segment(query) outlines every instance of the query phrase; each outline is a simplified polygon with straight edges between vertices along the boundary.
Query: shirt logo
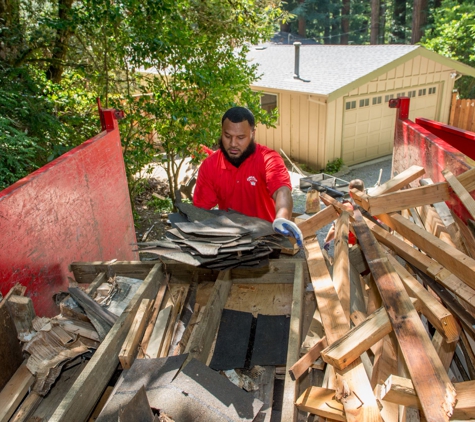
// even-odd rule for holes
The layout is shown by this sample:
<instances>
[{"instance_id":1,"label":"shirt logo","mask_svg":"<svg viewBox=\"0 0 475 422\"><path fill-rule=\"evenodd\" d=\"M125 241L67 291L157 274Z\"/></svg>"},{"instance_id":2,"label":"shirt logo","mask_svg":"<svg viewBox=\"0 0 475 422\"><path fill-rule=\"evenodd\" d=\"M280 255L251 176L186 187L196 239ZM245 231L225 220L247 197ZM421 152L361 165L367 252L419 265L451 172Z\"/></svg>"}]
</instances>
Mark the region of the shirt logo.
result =
<instances>
[{"instance_id":1,"label":"shirt logo","mask_svg":"<svg viewBox=\"0 0 475 422\"><path fill-rule=\"evenodd\" d=\"M257 179L253 176L249 176L247 179L248 183L249 181L251 185L254 186L256 185L257 181Z\"/></svg>"}]
</instances>

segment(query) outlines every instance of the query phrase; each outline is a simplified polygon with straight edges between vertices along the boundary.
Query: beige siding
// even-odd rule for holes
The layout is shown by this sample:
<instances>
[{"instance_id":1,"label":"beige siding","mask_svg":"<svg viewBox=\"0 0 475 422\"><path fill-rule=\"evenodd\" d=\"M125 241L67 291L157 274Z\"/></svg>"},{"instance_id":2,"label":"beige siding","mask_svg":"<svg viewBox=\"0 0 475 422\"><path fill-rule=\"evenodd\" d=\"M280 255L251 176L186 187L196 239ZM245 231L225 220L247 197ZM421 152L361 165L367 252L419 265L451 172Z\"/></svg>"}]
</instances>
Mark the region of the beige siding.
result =
<instances>
[{"instance_id":1,"label":"beige siding","mask_svg":"<svg viewBox=\"0 0 475 422\"><path fill-rule=\"evenodd\" d=\"M256 141L279 152L281 148L294 160L300 163L304 163L318 169L322 168L320 163L324 163L325 147L326 115L326 106L316 102L324 102L321 98L304 94L267 90L266 92L278 94L278 100L279 118L276 128L267 128L261 125L257 126Z\"/></svg>"},{"instance_id":2,"label":"beige siding","mask_svg":"<svg viewBox=\"0 0 475 422\"><path fill-rule=\"evenodd\" d=\"M448 122L451 96L454 80L450 75L454 70L423 57L418 56L366 83L337 99L325 105L325 98L312 95L276 90L265 90L278 95L279 120L275 129L257 126L257 141L279 152L281 148L295 161L310 165L317 170L324 168L328 162L341 157L347 166L392 153L393 136L396 111L389 108L384 96L391 95L395 98L400 94L408 95L409 91L416 91L416 96L411 99L410 118L423 117ZM349 100L357 100L357 107L349 111L345 110L345 103ZM368 107L359 108L359 100L368 98L370 102ZM381 104L372 105L372 98L382 96ZM419 89L426 89L426 95L419 95ZM435 88L435 93L429 95L429 88Z\"/></svg>"}]
</instances>

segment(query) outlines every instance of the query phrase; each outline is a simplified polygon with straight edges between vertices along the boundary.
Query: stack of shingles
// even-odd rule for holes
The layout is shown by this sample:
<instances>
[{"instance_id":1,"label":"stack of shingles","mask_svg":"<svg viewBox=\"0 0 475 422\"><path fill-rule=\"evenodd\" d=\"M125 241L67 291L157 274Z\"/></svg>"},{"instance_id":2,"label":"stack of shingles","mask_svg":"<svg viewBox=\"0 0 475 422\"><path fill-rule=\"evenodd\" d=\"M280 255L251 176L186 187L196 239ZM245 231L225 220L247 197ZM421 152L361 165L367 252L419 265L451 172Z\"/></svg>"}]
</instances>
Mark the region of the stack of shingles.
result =
<instances>
[{"instance_id":1,"label":"stack of shingles","mask_svg":"<svg viewBox=\"0 0 475 422\"><path fill-rule=\"evenodd\" d=\"M335 420L364 421L395 421L414 411L429 421L465 420L475 418L475 244L473 235L455 214L451 226L446 216L440 217L440 211L450 196L456 195L475 221L475 202L469 193L475 189L475 168L456 177L449 172L443 172L447 182L435 183L426 180L412 188L402 189L420 178L426 172L421 167L413 166L381 186L369 196L353 189L356 204L354 211L348 213L338 201L323 193L322 198L327 207L309 219L298 224L305 238L305 251L318 308L304 344L306 348L302 357L290 369L291 378L297 379L320 358L327 363L325 381L323 387L310 387L295 402L299 409ZM315 231L332 221L336 220L336 236L334 262L332 268L315 238ZM350 226L357 236L359 245L349 250L347 240ZM460 234L462 242L457 242L456 234Z\"/></svg>"},{"instance_id":2,"label":"stack of shingles","mask_svg":"<svg viewBox=\"0 0 475 422\"><path fill-rule=\"evenodd\" d=\"M292 244L283 236L275 234L270 223L264 220L245 216L236 212L221 212L215 213L197 208L190 204L180 203L176 205L183 214L171 214L169 217L174 227L166 232L167 240L143 243L138 244L140 251L172 259L192 265L205 267L210 269L223 270L235 268L252 268L268 265L268 258L274 249L292 248Z\"/></svg>"}]
</instances>

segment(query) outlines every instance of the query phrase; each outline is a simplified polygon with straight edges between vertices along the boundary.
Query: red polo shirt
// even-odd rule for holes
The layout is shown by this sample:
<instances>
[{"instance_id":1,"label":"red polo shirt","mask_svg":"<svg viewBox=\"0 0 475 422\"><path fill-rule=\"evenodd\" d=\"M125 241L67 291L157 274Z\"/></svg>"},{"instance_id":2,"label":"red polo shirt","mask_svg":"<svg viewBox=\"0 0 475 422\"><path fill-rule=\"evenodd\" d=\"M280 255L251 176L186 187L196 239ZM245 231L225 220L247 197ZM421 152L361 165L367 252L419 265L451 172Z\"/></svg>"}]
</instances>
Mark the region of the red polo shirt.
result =
<instances>
[{"instance_id":1,"label":"red polo shirt","mask_svg":"<svg viewBox=\"0 0 475 422\"><path fill-rule=\"evenodd\" d=\"M292 189L289 174L281 157L276 151L256 143L256 151L237 168L227 161L222 152L218 150L206 159L201 164L193 197L193 202L195 206L206 209L210 209L217 205L223 210L231 209L242 213L248 216L257 217L272 222L275 218L275 203L272 196L279 187L286 186Z\"/></svg>"}]
</instances>

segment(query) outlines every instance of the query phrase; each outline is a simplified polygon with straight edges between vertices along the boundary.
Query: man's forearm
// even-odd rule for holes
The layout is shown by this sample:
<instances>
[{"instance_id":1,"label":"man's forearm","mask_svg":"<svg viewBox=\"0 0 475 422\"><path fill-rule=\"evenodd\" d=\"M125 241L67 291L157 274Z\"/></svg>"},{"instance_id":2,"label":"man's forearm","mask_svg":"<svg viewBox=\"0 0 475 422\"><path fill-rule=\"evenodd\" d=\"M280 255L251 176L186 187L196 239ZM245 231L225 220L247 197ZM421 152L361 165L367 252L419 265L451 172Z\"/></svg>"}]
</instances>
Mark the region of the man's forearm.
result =
<instances>
[{"instance_id":1,"label":"man's forearm","mask_svg":"<svg viewBox=\"0 0 475 422\"><path fill-rule=\"evenodd\" d=\"M283 218L291 220L293 207L293 201L291 191L287 186L283 186L276 191L273 196L275 202L276 218Z\"/></svg>"}]
</instances>

